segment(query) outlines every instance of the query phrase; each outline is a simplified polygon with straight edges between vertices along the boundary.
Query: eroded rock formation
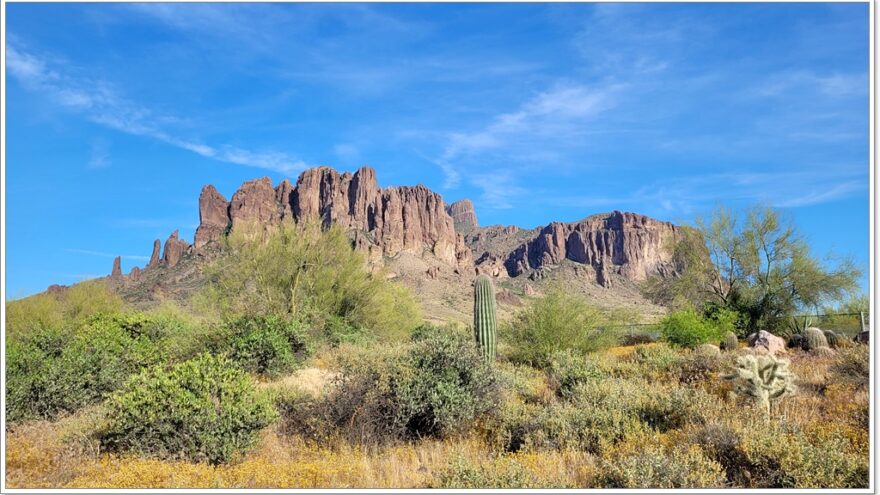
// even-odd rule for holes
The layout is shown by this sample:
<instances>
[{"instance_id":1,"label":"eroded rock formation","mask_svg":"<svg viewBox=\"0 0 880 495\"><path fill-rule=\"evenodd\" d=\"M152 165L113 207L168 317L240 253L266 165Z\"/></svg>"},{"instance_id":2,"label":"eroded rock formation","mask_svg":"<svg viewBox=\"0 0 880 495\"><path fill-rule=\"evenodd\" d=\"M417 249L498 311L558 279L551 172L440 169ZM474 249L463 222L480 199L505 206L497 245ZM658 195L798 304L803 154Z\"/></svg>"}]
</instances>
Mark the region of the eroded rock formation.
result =
<instances>
[{"instance_id":1,"label":"eroded rock formation","mask_svg":"<svg viewBox=\"0 0 880 495\"><path fill-rule=\"evenodd\" d=\"M446 208L447 213L453 218L454 227L456 231L463 234L467 234L479 227L478 222L473 203L468 199L463 199L453 203Z\"/></svg>"},{"instance_id":2,"label":"eroded rock formation","mask_svg":"<svg viewBox=\"0 0 880 495\"><path fill-rule=\"evenodd\" d=\"M158 265L160 258L161 241L159 239L155 239L153 245L152 252L150 260L147 266L149 268Z\"/></svg>"},{"instance_id":3,"label":"eroded rock formation","mask_svg":"<svg viewBox=\"0 0 880 495\"><path fill-rule=\"evenodd\" d=\"M461 235L455 232L453 219L447 212L442 197L421 185L383 188L378 187L374 169L365 166L354 173L341 174L329 167L319 167L307 170L300 175L295 186L285 179L275 189L268 177L246 182L234 195L226 207L224 198L211 186L204 187L200 200L200 224L197 231L195 249L199 250L222 235L228 225L233 228L244 223L271 225L289 217L297 221L318 221L325 225L335 224L353 233L355 246L370 253L373 260L381 256L392 257L404 252L420 256L428 252L447 264L457 267L473 266L472 256Z\"/></svg>"},{"instance_id":4,"label":"eroded rock formation","mask_svg":"<svg viewBox=\"0 0 880 495\"><path fill-rule=\"evenodd\" d=\"M673 224L652 219L642 215L616 211L610 214L590 217L578 222L568 223L554 222L540 230L535 237L521 244L508 255L504 263L509 276L518 276L528 271L558 264L566 259L579 263L592 266L596 274L596 282L606 287L611 284L611 274L616 273L631 281L640 282L655 274L667 276L675 272L671 249L675 242L677 231Z\"/></svg>"},{"instance_id":5,"label":"eroded rock formation","mask_svg":"<svg viewBox=\"0 0 880 495\"><path fill-rule=\"evenodd\" d=\"M200 249L205 246L219 241L225 233L229 225L229 202L215 189L213 185L207 185L203 187L199 200L199 210L200 222L195 234L194 241L195 249Z\"/></svg>"},{"instance_id":6,"label":"eroded rock formation","mask_svg":"<svg viewBox=\"0 0 880 495\"><path fill-rule=\"evenodd\" d=\"M179 233L176 229L168 238L165 243L163 255L163 262L169 267L173 267L177 264L184 253L191 246L188 242L179 238Z\"/></svg>"},{"instance_id":7,"label":"eroded rock formation","mask_svg":"<svg viewBox=\"0 0 880 495\"><path fill-rule=\"evenodd\" d=\"M121 269L121 258L122 257L118 256L114 258L111 274L111 277L115 277L116 278L121 277L122 274Z\"/></svg>"}]
</instances>

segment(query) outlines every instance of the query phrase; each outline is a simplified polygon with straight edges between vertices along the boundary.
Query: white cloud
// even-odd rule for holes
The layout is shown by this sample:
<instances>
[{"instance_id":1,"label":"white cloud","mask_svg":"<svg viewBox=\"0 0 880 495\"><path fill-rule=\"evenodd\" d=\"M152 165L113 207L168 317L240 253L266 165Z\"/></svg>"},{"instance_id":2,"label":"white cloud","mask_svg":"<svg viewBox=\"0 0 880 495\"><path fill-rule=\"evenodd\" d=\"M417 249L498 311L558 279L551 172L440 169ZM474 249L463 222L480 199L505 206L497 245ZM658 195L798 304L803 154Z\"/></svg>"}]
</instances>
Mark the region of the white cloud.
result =
<instances>
[{"instance_id":1,"label":"white cloud","mask_svg":"<svg viewBox=\"0 0 880 495\"><path fill-rule=\"evenodd\" d=\"M65 74L62 69L49 69L46 61L8 42L7 51L7 66L11 74L26 88L46 97L63 108L82 113L88 120L127 134L151 138L207 158L234 164L265 169L289 175L309 167L304 161L276 151L251 151L228 145L211 146L194 140L173 135L171 130L163 128L167 123L177 121L175 117L157 116L148 109L127 100L118 95L107 82Z\"/></svg>"}]
</instances>

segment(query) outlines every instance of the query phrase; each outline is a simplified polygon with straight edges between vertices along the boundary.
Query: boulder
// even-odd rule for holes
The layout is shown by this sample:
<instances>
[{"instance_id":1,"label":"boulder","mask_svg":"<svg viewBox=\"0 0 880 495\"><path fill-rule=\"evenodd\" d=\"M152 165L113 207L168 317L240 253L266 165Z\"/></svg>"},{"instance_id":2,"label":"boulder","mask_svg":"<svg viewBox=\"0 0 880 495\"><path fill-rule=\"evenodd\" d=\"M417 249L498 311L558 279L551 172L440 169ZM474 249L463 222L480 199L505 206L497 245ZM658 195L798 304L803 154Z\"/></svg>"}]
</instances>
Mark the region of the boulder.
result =
<instances>
[{"instance_id":1,"label":"boulder","mask_svg":"<svg viewBox=\"0 0 880 495\"><path fill-rule=\"evenodd\" d=\"M756 354L767 354L774 355L785 352L786 344L785 340L765 330L760 331L749 335L747 339L749 347L753 349Z\"/></svg>"}]
</instances>

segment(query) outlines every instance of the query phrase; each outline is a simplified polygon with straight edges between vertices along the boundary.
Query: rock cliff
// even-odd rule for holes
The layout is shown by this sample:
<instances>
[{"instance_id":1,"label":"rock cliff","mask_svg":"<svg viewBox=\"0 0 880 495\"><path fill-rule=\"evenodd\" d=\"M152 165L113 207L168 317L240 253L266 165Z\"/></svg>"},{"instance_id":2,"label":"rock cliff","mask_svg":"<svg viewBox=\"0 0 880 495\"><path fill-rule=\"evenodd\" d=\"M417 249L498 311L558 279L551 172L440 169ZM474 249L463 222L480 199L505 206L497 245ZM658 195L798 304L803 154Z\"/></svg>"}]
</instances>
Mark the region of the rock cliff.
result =
<instances>
[{"instance_id":1,"label":"rock cliff","mask_svg":"<svg viewBox=\"0 0 880 495\"><path fill-rule=\"evenodd\" d=\"M463 199L453 203L446 208L447 212L453 219L455 230L463 234L467 234L479 227L477 218L473 203L468 199Z\"/></svg>"},{"instance_id":2,"label":"rock cliff","mask_svg":"<svg viewBox=\"0 0 880 495\"><path fill-rule=\"evenodd\" d=\"M642 215L616 211L606 215L594 215L578 222L568 223L554 222L538 230L535 236L512 250L503 262L509 276L515 277L529 271L558 264L567 259L576 263L591 266L595 272L597 283L607 287L611 284L611 274L615 273L633 282L642 282L652 275L671 276L676 272L672 257L672 248L680 231L673 224L652 219ZM480 259L498 263L494 258L484 256Z\"/></svg>"},{"instance_id":3,"label":"rock cliff","mask_svg":"<svg viewBox=\"0 0 880 495\"><path fill-rule=\"evenodd\" d=\"M285 220L318 222L338 225L350 233L355 247L366 252L373 264L398 259L402 253L420 258L427 264L417 272L420 276L440 281L444 273L471 276L475 273L484 273L497 278L528 276L532 280L543 278L550 269L563 263L572 263L580 277L604 287L610 287L617 276L638 283L653 275L670 276L676 273L671 249L681 232L674 225L632 213L613 212L570 223L555 222L531 230L500 226L479 227L473 203L464 199L447 206L441 196L422 185L380 188L373 168L364 167L353 173L339 173L328 166L305 170L294 183L286 179L276 186L266 177L245 182L228 200L211 185L204 186L199 197L199 223L192 245L180 238L176 230L166 241L160 259L160 240L155 241L146 273L155 266L175 267L185 255L198 260L210 249L218 248L224 235L243 224L255 223L269 227ZM131 282L143 277L142 272L133 270L127 278ZM114 264L113 276L119 278L122 271Z\"/></svg>"}]
</instances>

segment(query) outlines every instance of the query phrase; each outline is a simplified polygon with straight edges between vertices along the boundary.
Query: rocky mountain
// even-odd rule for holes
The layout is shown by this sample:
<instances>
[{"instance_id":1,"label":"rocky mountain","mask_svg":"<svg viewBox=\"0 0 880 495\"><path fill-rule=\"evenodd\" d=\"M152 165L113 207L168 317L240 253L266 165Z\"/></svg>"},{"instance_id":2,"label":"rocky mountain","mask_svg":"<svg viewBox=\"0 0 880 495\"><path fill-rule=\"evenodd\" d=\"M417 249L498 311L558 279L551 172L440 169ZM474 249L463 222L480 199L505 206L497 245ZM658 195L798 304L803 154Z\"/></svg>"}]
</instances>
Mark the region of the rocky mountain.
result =
<instances>
[{"instance_id":1,"label":"rocky mountain","mask_svg":"<svg viewBox=\"0 0 880 495\"><path fill-rule=\"evenodd\" d=\"M201 261L220 250L223 236L245 224L255 223L269 227L287 219L339 225L350 233L354 246L366 253L370 263L388 266L392 275L420 290L438 292L425 286L457 288L468 286L475 273L486 273L498 279L507 300L515 304L519 294L530 295L553 271L574 278L586 291L613 290L620 284L635 294L633 287L653 275L674 276L671 248L682 233L675 225L632 213L612 212L569 223L554 222L531 230L510 226L480 227L472 201L463 200L447 205L441 196L422 185L379 188L374 169L365 166L353 173L340 173L326 166L305 170L293 185L287 178L276 186L266 177L245 182L228 200L211 185L204 186L199 197L199 223L192 245L174 232L166 239L160 259L160 240L155 240L149 265L142 270L136 267L125 277L115 259L112 277L122 292L177 291L180 285L197 286Z\"/></svg>"}]
</instances>

